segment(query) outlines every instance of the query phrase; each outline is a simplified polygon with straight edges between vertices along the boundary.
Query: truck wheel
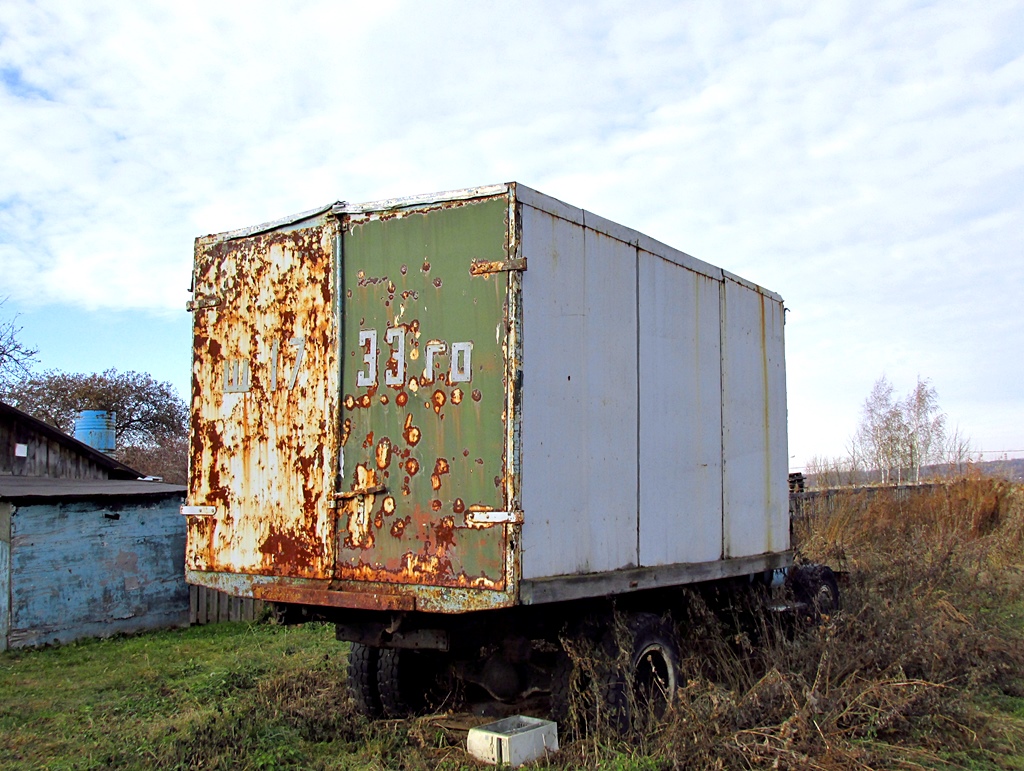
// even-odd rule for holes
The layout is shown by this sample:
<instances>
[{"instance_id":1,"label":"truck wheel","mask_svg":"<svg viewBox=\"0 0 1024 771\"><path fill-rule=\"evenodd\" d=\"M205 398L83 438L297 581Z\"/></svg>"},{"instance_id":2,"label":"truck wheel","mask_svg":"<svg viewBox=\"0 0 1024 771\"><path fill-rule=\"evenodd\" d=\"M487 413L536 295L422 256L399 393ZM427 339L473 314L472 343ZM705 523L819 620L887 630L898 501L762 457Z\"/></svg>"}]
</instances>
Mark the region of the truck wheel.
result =
<instances>
[{"instance_id":1,"label":"truck wheel","mask_svg":"<svg viewBox=\"0 0 1024 771\"><path fill-rule=\"evenodd\" d=\"M679 662L678 645L672 625L651 613L638 613L631 616L618 635L610 631L600 635L593 657L575 664L567 653L560 654L552 673L551 696L551 714L556 721L569 723L582 733L595 725L604 725L620 735L645 728L663 718L675 696L679 681Z\"/></svg>"},{"instance_id":2,"label":"truck wheel","mask_svg":"<svg viewBox=\"0 0 1024 771\"><path fill-rule=\"evenodd\" d=\"M671 624L656 615L648 613L640 613L633 616L628 626L631 633L631 652L626 680L627 687L622 690L627 700L627 708L630 718L626 723L631 728L638 729L663 719L675 698L679 683L679 656L677 639Z\"/></svg>"},{"instance_id":3,"label":"truck wheel","mask_svg":"<svg viewBox=\"0 0 1024 771\"><path fill-rule=\"evenodd\" d=\"M382 708L378 685L378 662L381 649L355 642L351 642L347 665L348 687L357 709L360 713L372 718L381 717Z\"/></svg>"},{"instance_id":4,"label":"truck wheel","mask_svg":"<svg viewBox=\"0 0 1024 771\"><path fill-rule=\"evenodd\" d=\"M386 648L381 650L377 663L377 682L383 714L390 718L398 718L438 708L451 700L452 683L448 676L448 666L444 656L431 651Z\"/></svg>"},{"instance_id":5,"label":"truck wheel","mask_svg":"<svg viewBox=\"0 0 1024 771\"><path fill-rule=\"evenodd\" d=\"M787 577L794 599L805 607L808 616L817 621L838 611L841 606L841 598L837 580L833 571L825 565L812 564L799 566L791 570Z\"/></svg>"},{"instance_id":6,"label":"truck wheel","mask_svg":"<svg viewBox=\"0 0 1024 771\"><path fill-rule=\"evenodd\" d=\"M381 702L385 716L393 718L404 717L415 709L415 697L410 684L410 672L408 651L400 649L383 649L378 660L377 667L378 686L380 691Z\"/></svg>"}]
</instances>

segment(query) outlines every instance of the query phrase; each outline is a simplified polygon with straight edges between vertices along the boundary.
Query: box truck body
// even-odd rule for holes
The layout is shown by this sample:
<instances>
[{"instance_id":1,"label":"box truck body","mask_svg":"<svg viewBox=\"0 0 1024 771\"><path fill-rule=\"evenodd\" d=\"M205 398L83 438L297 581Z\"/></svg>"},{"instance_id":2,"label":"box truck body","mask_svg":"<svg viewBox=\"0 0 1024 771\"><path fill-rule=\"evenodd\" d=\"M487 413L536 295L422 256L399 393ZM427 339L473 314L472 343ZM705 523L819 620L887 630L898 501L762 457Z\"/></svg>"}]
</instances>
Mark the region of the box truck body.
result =
<instances>
[{"instance_id":1,"label":"box truck body","mask_svg":"<svg viewBox=\"0 0 1024 771\"><path fill-rule=\"evenodd\" d=\"M193 310L194 332L187 578L228 592L368 620L379 614L459 614L598 598L762 573L788 565L791 559L788 506L784 310L780 296L637 232L514 183L356 205L339 203L263 226L196 239Z\"/></svg>"},{"instance_id":2,"label":"box truck body","mask_svg":"<svg viewBox=\"0 0 1024 771\"><path fill-rule=\"evenodd\" d=\"M628 589L777 565L789 548L783 308L779 296L624 227L514 184L357 206L337 205L285 222L196 240L188 572L191 581L274 600L320 603L331 606L456 612Z\"/></svg>"}]
</instances>

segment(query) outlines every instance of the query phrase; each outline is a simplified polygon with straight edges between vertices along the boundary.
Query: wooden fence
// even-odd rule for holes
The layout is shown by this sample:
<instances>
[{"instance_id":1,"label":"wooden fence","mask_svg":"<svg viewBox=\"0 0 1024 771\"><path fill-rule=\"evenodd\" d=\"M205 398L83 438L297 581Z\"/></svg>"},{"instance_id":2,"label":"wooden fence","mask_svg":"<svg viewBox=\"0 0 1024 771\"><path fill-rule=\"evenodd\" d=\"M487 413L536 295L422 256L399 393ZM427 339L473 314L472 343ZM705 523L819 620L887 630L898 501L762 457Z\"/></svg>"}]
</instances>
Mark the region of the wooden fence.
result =
<instances>
[{"instance_id":1,"label":"wooden fence","mask_svg":"<svg viewBox=\"0 0 1024 771\"><path fill-rule=\"evenodd\" d=\"M897 501L907 501L913 496L926 494L940 488L947 487L946 483L936 482L908 485L895 485L855 486L808 490L796 492L791 489L789 501L790 515L795 518L821 514L827 515L834 514L838 507L855 498L871 499L881 496Z\"/></svg>"},{"instance_id":2,"label":"wooden fence","mask_svg":"<svg viewBox=\"0 0 1024 771\"><path fill-rule=\"evenodd\" d=\"M189 589L190 593L190 624L195 625L232 621L258 621L265 615L265 601L231 596L223 592L200 586L191 585Z\"/></svg>"}]
</instances>

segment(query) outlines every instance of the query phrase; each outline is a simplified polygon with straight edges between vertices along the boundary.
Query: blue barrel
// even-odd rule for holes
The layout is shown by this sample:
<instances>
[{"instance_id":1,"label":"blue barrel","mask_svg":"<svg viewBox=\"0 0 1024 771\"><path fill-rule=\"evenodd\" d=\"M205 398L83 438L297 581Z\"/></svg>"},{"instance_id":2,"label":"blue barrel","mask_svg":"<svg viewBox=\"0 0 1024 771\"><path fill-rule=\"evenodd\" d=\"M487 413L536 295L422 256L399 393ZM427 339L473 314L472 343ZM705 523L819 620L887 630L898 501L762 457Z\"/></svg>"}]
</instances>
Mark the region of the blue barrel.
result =
<instances>
[{"instance_id":1,"label":"blue barrel","mask_svg":"<svg viewBox=\"0 0 1024 771\"><path fill-rule=\"evenodd\" d=\"M112 453L116 446L116 413L100 410L86 410L80 412L75 422L74 438L104 453Z\"/></svg>"}]
</instances>

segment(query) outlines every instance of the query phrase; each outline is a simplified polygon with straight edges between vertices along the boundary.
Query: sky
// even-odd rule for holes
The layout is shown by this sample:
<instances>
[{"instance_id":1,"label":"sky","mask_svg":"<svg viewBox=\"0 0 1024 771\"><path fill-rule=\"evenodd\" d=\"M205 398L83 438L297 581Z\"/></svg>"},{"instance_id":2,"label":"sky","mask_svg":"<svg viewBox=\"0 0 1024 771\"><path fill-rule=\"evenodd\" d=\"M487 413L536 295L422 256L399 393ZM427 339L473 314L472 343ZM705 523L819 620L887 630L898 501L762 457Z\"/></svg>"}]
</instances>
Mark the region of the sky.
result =
<instances>
[{"instance_id":1,"label":"sky","mask_svg":"<svg viewBox=\"0 0 1024 771\"><path fill-rule=\"evenodd\" d=\"M1024 456L1024 9L1020 2L674 2L668 1L278 2L36 2L5 0L0 6L0 300L0 321L16 314L22 341L39 348L37 369L146 371L188 396L191 318L186 311L194 239L343 200L358 202L514 180L630 227L780 293L785 299L791 469L800 469L812 458L843 456L873 383L884 374L903 395L924 377L937 389L941 409L986 459Z\"/></svg>"}]
</instances>

